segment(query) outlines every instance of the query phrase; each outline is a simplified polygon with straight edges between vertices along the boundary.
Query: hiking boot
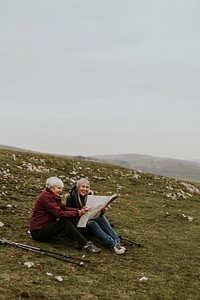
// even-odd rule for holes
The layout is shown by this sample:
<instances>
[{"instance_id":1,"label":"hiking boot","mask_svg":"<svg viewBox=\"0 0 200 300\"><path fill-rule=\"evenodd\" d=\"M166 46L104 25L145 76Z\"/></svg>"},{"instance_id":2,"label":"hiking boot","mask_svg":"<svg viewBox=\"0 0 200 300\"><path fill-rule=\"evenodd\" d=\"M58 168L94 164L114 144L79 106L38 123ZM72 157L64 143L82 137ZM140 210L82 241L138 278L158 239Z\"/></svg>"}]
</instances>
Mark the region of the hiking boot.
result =
<instances>
[{"instance_id":1,"label":"hiking boot","mask_svg":"<svg viewBox=\"0 0 200 300\"><path fill-rule=\"evenodd\" d=\"M118 244L117 244L113 247L113 251L114 250L116 254L124 254L125 252L125 250Z\"/></svg>"},{"instance_id":2,"label":"hiking boot","mask_svg":"<svg viewBox=\"0 0 200 300\"><path fill-rule=\"evenodd\" d=\"M90 252L97 253L101 251L101 249L96 247L91 241L88 241L86 245L82 247L82 250Z\"/></svg>"}]
</instances>

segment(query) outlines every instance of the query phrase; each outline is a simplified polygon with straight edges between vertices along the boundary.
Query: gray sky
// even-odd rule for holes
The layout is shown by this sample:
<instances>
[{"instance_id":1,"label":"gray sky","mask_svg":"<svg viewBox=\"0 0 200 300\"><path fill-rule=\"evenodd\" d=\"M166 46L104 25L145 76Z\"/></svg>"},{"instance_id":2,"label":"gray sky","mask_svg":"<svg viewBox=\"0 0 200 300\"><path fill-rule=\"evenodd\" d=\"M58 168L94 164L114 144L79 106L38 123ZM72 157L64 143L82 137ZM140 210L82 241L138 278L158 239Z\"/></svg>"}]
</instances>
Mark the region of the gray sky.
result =
<instances>
[{"instance_id":1,"label":"gray sky","mask_svg":"<svg viewBox=\"0 0 200 300\"><path fill-rule=\"evenodd\" d=\"M200 140L198 134L200 123L200 83L200 0L53 0L0 0L0 97L1 101L0 120L0 144L51 153L71 155L85 155L134 153L182 159L191 159L200 158Z\"/></svg>"}]
</instances>

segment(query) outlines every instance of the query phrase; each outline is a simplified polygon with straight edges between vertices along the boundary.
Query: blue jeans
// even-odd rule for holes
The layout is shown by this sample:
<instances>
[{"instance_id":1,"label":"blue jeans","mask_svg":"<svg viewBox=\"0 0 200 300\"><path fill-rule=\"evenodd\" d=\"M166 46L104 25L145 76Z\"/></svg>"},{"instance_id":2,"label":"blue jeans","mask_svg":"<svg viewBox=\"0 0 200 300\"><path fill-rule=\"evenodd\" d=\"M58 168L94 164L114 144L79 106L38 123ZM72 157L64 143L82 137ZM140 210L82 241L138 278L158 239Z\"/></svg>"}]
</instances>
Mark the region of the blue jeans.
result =
<instances>
[{"instance_id":1,"label":"blue jeans","mask_svg":"<svg viewBox=\"0 0 200 300\"><path fill-rule=\"evenodd\" d=\"M87 226L91 231L94 235L96 237L105 245L110 248L111 247L115 246L119 241L119 238L117 234L113 229L106 217L104 215L100 215L98 218L92 219L89 220Z\"/></svg>"}]
</instances>

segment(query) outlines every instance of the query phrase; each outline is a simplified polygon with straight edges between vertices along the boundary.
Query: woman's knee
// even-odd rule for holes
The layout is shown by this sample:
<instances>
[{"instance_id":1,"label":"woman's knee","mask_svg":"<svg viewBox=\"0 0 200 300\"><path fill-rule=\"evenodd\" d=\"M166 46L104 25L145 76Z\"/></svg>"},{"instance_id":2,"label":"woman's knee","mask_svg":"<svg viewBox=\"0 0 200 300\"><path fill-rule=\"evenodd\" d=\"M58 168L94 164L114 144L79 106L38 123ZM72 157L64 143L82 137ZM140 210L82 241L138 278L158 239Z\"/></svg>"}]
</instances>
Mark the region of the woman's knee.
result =
<instances>
[{"instance_id":1,"label":"woman's knee","mask_svg":"<svg viewBox=\"0 0 200 300\"><path fill-rule=\"evenodd\" d=\"M94 220L89 220L87 226L87 227L91 228L92 227L98 226L97 222Z\"/></svg>"}]
</instances>

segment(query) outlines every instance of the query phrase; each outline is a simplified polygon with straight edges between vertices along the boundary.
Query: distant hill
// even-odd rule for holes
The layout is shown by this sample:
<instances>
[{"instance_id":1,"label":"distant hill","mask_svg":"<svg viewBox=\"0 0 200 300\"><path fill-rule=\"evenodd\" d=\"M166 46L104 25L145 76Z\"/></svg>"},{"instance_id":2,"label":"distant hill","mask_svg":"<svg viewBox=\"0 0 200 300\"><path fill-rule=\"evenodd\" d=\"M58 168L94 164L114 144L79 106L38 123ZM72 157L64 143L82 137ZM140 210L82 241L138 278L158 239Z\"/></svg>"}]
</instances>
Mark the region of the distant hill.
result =
<instances>
[{"instance_id":1,"label":"distant hill","mask_svg":"<svg viewBox=\"0 0 200 300\"><path fill-rule=\"evenodd\" d=\"M58 157L75 158L84 161L99 161L109 163L131 169L136 170L140 170L144 172L163 176L172 178L194 182L200 182L200 159L192 160L191 161L174 159L168 158L156 157L148 155L134 154L124 154L102 155L98 155L89 157L81 156L71 156L48 153L45 153L29 150L19 148L11 146L4 145L0 145L0 149L6 150L10 150L29 153L33 153L51 155L55 155Z\"/></svg>"},{"instance_id":2,"label":"distant hill","mask_svg":"<svg viewBox=\"0 0 200 300\"><path fill-rule=\"evenodd\" d=\"M58 157L76 157L74 156L70 156L59 154L53 153L47 152L49 153L39 151L31 150L29 150L25 149L12 146L6 145L1 145L0 143L0 149L5 150L21 152L36 154L52 155L56 155ZM85 158L86 157L82 157L83 161Z\"/></svg>"},{"instance_id":3,"label":"distant hill","mask_svg":"<svg viewBox=\"0 0 200 300\"><path fill-rule=\"evenodd\" d=\"M103 155L93 156L93 158L102 161L107 162L127 168L139 170L149 173L160 175L168 177L196 182L200 182L200 160L192 161L181 160L166 158L156 157L147 155L131 154L121 154L117 155Z\"/></svg>"}]
</instances>

